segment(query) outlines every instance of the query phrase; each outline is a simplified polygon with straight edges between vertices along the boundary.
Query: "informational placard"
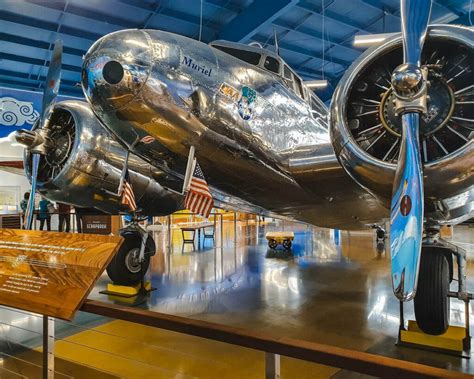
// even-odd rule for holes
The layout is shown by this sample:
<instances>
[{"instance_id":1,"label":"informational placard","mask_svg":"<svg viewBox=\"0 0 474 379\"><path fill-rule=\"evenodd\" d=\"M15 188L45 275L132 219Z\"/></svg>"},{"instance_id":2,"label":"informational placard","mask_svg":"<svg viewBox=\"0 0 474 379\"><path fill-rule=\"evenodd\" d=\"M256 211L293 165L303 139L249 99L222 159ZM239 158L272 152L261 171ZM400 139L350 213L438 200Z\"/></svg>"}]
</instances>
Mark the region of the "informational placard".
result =
<instances>
[{"instance_id":1,"label":"informational placard","mask_svg":"<svg viewBox=\"0 0 474 379\"><path fill-rule=\"evenodd\" d=\"M111 215L82 215L82 228L83 233L98 234L111 234Z\"/></svg>"},{"instance_id":2,"label":"informational placard","mask_svg":"<svg viewBox=\"0 0 474 379\"><path fill-rule=\"evenodd\" d=\"M106 236L82 234L0 229L0 304L66 320L71 320L90 292L95 283L122 243L122 238L117 236Z\"/></svg>"}]
</instances>

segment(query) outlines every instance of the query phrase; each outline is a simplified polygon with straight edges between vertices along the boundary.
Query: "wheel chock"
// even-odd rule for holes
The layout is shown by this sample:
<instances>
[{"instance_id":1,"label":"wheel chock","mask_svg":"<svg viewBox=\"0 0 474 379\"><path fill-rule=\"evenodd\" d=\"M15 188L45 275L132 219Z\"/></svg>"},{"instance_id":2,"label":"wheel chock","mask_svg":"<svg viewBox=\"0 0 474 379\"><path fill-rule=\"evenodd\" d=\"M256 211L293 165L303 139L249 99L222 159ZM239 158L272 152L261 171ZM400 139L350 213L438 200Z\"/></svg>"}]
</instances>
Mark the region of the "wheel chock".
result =
<instances>
[{"instance_id":1,"label":"wheel chock","mask_svg":"<svg viewBox=\"0 0 474 379\"><path fill-rule=\"evenodd\" d=\"M426 334L420 329L415 321L409 320L407 329L400 329L397 345L413 347L428 350L469 358L470 358L470 337L468 335L465 327L453 326L449 326L448 330L443 334L439 335L432 335Z\"/></svg>"},{"instance_id":2,"label":"wheel chock","mask_svg":"<svg viewBox=\"0 0 474 379\"><path fill-rule=\"evenodd\" d=\"M153 288L150 281L146 281L143 285L143 288L140 282L137 285L133 286L118 285L113 283L107 283L107 289L98 293L119 297L129 298L137 296L141 293L145 292L146 294L157 289Z\"/></svg>"}]
</instances>

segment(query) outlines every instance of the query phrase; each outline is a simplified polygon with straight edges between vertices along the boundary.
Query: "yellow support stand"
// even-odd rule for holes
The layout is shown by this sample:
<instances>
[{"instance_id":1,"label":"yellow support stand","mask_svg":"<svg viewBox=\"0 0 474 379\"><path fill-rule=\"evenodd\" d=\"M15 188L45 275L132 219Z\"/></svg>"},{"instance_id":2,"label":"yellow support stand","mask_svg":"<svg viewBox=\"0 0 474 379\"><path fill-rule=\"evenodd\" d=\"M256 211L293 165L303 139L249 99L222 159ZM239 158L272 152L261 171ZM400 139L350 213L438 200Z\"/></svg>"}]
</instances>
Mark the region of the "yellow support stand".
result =
<instances>
[{"instance_id":1,"label":"yellow support stand","mask_svg":"<svg viewBox=\"0 0 474 379\"><path fill-rule=\"evenodd\" d=\"M157 289L153 288L150 281L146 281L146 282L138 284L134 286L127 286L110 283L107 285L107 289L99 292L99 293L108 295L108 299L117 303L120 303L128 305L137 305L142 303L146 301L148 293Z\"/></svg>"},{"instance_id":2,"label":"yellow support stand","mask_svg":"<svg viewBox=\"0 0 474 379\"><path fill-rule=\"evenodd\" d=\"M138 295L142 289L140 283L134 286L129 286L119 285L112 283L107 283L107 290L102 293L105 293L111 295L127 297L132 297ZM143 286L143 289L149 293L152 289L150 281L146 281Z\"/></svg>"},{"instance_id":3,"label":"yellow support stand","mask_svg":"<svg viewBox=\"0 0 474 379\"><path fill-rule=\"evenodd\" d=\"M426 334L420 329L415 321L409 319L408 324L408 329L400 331L400 342L403 344L407 344L420 346L449 352L453 352L457 354L462 354L465 349L464 342L466 335L466 327L450 326L444 334L435 336Z\"/></svg>"},{"instance_id":4,"label":"yellow support stand","mask_svg":"<svg viewBox=\"0 0 474 379\"><path fill-rule=\"evenodd\" d=\"M470 358L471 346L471 339L468 326L470 322L466 322L467 327L449 326L446 332L440 335L430 335L425 333L420 329L415 321L409 319L407 329L404 325L403 308L403 304L401 301L400 308L400 324L397 345L402 346L406 346L420 349L427 350L458 356L465 358Z\"/></svg>"}]
</instances>

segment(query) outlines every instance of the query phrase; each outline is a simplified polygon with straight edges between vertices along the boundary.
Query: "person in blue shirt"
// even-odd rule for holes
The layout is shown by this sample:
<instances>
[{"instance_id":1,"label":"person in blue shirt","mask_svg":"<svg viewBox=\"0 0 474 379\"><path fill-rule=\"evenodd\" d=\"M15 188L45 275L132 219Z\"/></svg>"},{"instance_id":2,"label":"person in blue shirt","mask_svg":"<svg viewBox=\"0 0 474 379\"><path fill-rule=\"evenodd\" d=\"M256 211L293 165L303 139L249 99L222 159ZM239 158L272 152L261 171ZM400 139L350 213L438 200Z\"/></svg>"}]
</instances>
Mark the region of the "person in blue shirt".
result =
<instances>
[{"instance_id":1,"label":"person in blue shirt","mask_svg":"<svg viewBox=\"0 0 474 379\"><path fill-rule=\"evenodd\" d=\"M49 231L51 231L51 217L50 213L49 208L53 206L51 202L44 197L43 197L39 203L39 210L37 218L40 220L40 230L44 229L45 222L46 223L48 232Z\"/></svg>"}]
</instances>

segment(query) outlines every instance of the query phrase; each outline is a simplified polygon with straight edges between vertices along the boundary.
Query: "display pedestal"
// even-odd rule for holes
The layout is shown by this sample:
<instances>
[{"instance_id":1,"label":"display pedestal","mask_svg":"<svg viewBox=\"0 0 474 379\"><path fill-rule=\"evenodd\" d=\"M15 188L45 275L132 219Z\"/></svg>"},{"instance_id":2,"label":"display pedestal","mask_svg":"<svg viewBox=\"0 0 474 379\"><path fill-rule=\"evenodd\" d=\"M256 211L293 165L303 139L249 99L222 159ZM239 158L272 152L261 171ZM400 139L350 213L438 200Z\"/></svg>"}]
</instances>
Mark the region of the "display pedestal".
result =
<instances>
[{"instance_id":1,"label":"display pedestal","mask_svg":"<svg viewBox=\"0 0 474 379\"><path fill-rule=\"evenodd\" d=\"M128 298L136 296L156 290L156 288L151 287L151 283L147 280L144 284L140 283L134 286L119 285L112 283L107 284L107 289L99 292L102 294Z\"/></svg>"},{"instance_id":2,"label":"display pedestal","mask_svg":"<svg viewBox=\"0 0 474 379\"><path fill-rule=\"evenodd\" d=\"M457 326L450 326L444 334L435 336L436 335L429 335L420 330L416 322L412 320L408 320L408 328L400 330L399 337L397 344L403 346L408 346L417 348L426 349L447 354L459 356L466 358L470 358L470 338L467 334L466 328Z\"/></svg>"},{"instance_id":3,"label":"display pedestal","mask_svg":"<svg viewBox=\"0 0 474 379\"><path fill-rule=\"evenodd\" d=\"M409 319L407 328L405 327L403 307L403 302L400 302L400 321L398 338L396 346L405 346L425 350L433 351L441 353L470 359L471 355L471 340L469 322L469 313L466 313L466 327L453 326L449 326L447 331L440 335L430 335L425 333L420 329L415 321ZM469 302L467 302L466 311L468 311L468 306Z\"/></svg>"}]
</instances>

